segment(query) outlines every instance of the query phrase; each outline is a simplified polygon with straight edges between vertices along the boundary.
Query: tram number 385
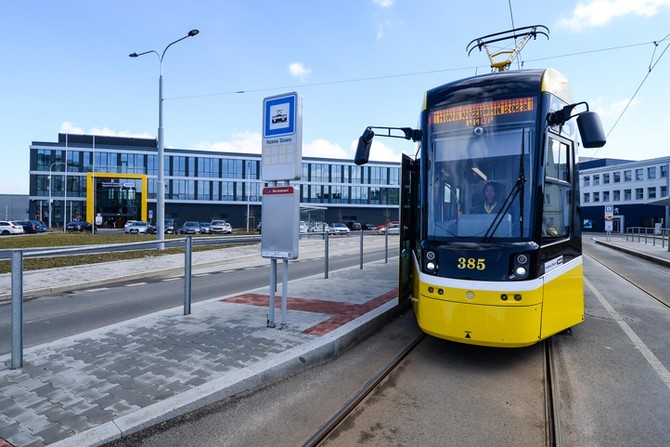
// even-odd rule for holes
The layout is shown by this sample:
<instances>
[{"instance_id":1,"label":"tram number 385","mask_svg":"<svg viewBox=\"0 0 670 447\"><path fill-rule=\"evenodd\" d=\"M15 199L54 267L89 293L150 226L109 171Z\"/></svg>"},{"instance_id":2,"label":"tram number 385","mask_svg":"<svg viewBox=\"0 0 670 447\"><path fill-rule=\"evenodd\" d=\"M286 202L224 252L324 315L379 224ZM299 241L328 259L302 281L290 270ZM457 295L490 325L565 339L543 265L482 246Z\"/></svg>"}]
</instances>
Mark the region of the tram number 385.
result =
<instances>
[{"instance_id":1,"label":"tram number 385","mask_svg":"<svg viewBox=\"0 0 670 447\"><path fill-rule=\"evenodd\" d=\"M485 258L470 258L460 257L458 259L457 268L463 270L465 269L470 270L479 270L481 271L486 269Z\"/></svg>"}]
</instances>

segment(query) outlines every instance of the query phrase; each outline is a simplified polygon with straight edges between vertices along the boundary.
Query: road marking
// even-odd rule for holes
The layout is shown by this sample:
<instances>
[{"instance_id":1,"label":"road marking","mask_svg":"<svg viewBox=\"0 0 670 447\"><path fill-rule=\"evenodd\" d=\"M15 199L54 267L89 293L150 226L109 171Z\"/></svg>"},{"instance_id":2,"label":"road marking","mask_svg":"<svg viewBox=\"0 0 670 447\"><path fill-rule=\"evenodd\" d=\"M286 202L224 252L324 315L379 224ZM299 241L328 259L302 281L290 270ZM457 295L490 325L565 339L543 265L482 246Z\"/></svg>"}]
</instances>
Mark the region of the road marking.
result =
<instances>
[{"instance_id":1,"label":"road marking","mask_svg":"<svg viewBox=\"0 0 670 447\"><path fill-rule=\"evenodd\" d=\"M85 292L88 292L93 293L107 290L111 289L108 287L104 287L102 288L86 289Z\"/></svg>"},{"instance_id":2,"label":"road marking","mask_svg":"<svg viewBox=\"0 0 670 447\"><path fill-rule=\"evenodd\" d=\"M129 287L133 287L145 285L149 284L146 282L138 282L140 283L127 284L124 286Z\"/></svg>"},{"instance_id":3,"label":"road marking","mask_svg":"<svg viewBox=\"0 0 670 447\"><path fill-rule=\"evenodd\" d=\"M162 280L162 282L165 282L174 281L182 279L181 277L176 277L172 278L167 278Z\"/></svg>"},{"instance_id":4,"label":"road marking","mask_svg":"<svg viewBox=\"0 0 670 447\"><path fill-rule=\"evenodd\" d=\"M609 303L585 277L584 282L587 286L595 295L612 317L618 324L634 345L636 349L638 349L661 379L670 390L670 373L665 367L623 319Z\"/></svg>"}]
</instances>

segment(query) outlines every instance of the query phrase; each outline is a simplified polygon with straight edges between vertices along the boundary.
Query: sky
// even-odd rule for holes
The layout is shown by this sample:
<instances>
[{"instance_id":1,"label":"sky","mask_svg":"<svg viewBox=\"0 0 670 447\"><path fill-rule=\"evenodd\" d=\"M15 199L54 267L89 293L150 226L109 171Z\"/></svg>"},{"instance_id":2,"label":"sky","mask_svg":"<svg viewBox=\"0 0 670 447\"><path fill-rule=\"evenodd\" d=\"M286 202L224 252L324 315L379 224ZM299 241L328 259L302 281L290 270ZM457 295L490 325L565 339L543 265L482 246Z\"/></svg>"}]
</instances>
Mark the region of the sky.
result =
<instances>
[{"instance_id":1,"label":"sky","mask_svg":"<svg viewBox=\"0 0 670 447\"><path fill-rule=\"evenodd\" d=\"M0 194L29 194L29 148L33 141L56 142L59 133L155 138L157 134L159 57L152 53L133 59L128 54L153 50L161 54L169 44L197 28L200 33L170 46L163 55L163 122L165 147L261 154L262 99L296 91L303 99L303 155L352 160L357 140L367 125L416 127L425 91L447 82L490 71L487 55L477 50L468 55L466 44L478 37L523 26L543 25L550 29L549 39L540 36L526 45L512 68L554 68L569 78L575 102L585 101L600 114L609 142L601 149L581 149L580 156L640 160L670 155L670 91L667 80L670 62L670 0L470 0L466 2L449 0L257 0L249 1L215 0L182 1L172 0L0 0L0 111ZM413 154L414 145L404 140L375 138L371 152L372 160L399 161L401 152Z\"/></svg>"}]
</instances>

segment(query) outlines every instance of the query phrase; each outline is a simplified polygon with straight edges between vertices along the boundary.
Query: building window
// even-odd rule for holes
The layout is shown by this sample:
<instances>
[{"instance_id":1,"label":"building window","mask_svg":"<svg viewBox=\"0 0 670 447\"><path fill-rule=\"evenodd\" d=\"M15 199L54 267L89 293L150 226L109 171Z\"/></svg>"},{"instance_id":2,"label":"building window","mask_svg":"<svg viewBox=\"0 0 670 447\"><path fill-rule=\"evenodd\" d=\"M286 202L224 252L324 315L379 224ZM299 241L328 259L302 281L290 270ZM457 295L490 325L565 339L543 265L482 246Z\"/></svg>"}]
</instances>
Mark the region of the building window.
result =
<instances>
[{"instance_id":1,"label":"building window","mask_svg":"<svg viewBox=\"0 0 670 447\"><path fill-rule=\"evenodd\" d=\"M636 196L636 200L642 200L644 197L644 192L643 188L636 188L635 190Z\"/></svg>"},{"instance_id":2,"label":"building window","mask_svg":"<svg viewBox=\"0 0 670 447\"><path fill-rule=\"evenodd\" d=\"M632 196L631 189L625 189L624 192L624 201L630 201L632 200Z\"/></svg>"},{"instance_id":3,"label":"building window","mask_svg":"<svg viewBox=\"0 0 670 447\"><path fill-rule=\"evenodd\" d=\"M656 187L649 187L647 190L647 197L648 199L652 199L656 198Z\"/></svg>"},{"instance_id":4,"label":"building window","mask_svg":"<svg viewBox=\"0 0 670 447\"><path fill-rule=\"evenodd\" d=\"M590 186L590 176L584 176L583 181L584 186L586 187Z\"/></svg>"},{"instance_id":5,"label":"building window","mask_svg":"<svg viewBox=\"0 0 670 447\"><path fill-rule=\"evenodd\" d=\"M594 203L600 202L600 193L598 192L594 192L593 195L593 199Z\"/></svg>"},{"instance_id":6,"label":"building window","mask_svg":"<svg viewBox=\"0 0 670 447\"><path fill-rule=\"evenodd\" d=\"M624 173L624 182L630 182L632 179L632 171L630 170L625 170Z\"/></svg>"},{"instance_id":7,"label":"building window","mask_svg":"<svg viewBox=\"0 0 670 447\"><path fill-rule=\"evenodd\" d=\"M610 192L608 191L604 191L603 194L603 202L610 202Z\"/></svg>"},{"instance_id":8,"label":"building window","mask_svg":"<svg viewBox=\"0 0 670 447\"><path fill-rule=\"evenodd\" d=\"M610 182L610 175L609 173L605 173L604 175L603 173L603 184L609 184Z\"/></svg>"},{"instance_id":9,"label":"building window","mask_svg":"<svg viewBox=\"0 0 670 447\"><path fill-rule=\"evenodd\" d=\"M613 183L619 183L621 180L621 173L619 172L614 172L613 175Z\"/></svg>"},{"instance_id":10,"label":"building window","mask_svg":"<svg viewBox=\"0 0 670 447\"><path fill-rule=\"evenodd\" d=\"M661 167L660 165L661 178L667 178L668 176L668 165L662 165Z\"/></svg>"},{"instance_id":11,"label":"building window","mask_svg":"<svg viewBox=\"0 0 670 447\"><path fill-rule=\"evenodd\" d=\"M590 193L583 193L583 203L590 203Z\"/></svg>"},{"instance_id":12,"label":"building window","mask_svg":"<svg viewBox=\"0 0 670 447\"><path fill-rule=\"evenodd\" d=\"M648 167L647 170L647 177L649 180L656 179L656 168L655 166L653 167Z\"/></svg>"},{"instance_id":13,"label":"building window","mask_svg":"<svg viewBox=\"0 0 670 447\"><path fill-rule=\"evenodd\" d=\"M617 202L621 200L621 195L620 190L617 190L613 191L613 201L616 202Z\"/></svg>"},{"instance_id":14,"label":"building window","mask_svg":"<svg viewBox=\"0 0 670 447\"><path fill-rule=\"evenodd\" d=\"M660 189L660 195L661 197L665 197L668 196L668 190L667 186L661 186Z\"/></svg>"},{"instance_id":15,"label":"building window","mask_svg":"<svg viewBox=\"0 0 670 447\"><path fill-rule=\"evenodd\" d=\"M595 186L600 185L600 175L594 175L593 178L593 185Z\"/></svg>"},{"instance_id":16,"label":"building window","mask_svg":"<svg viewBox=\"0 0 670 447\"><path fill-rule=\"evenodd\" d=\"M635 177L636 181L643 180L643 172L644 172L643 168L637 168L635 171Z\"/></svg>"}]
</instances>

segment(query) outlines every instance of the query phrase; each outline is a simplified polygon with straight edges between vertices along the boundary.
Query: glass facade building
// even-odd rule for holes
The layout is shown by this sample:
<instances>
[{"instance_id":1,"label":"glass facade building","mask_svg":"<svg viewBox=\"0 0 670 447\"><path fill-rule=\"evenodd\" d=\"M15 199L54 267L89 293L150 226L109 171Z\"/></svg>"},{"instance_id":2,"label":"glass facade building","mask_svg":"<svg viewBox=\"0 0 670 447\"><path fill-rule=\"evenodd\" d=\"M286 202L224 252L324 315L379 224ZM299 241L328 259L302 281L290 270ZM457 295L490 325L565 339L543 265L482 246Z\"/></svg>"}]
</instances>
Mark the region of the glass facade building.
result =
<instances>
[{"instance_id":1,"label":"glass facade building","mask_svg":"<svg viewBox=\"0 0 670 447\"><path fill-rule=\"evenodd\" d=\"M83 135L59 134L57 142L31 142L30 151L29 216L34 219L52 223L56 228L71 220L90 220L91 210L87 208L87 176L104 179L106 174L112 174L131 191L119 197L137 200L137 186L129 188L136 175L147 176L146 191L141 191L146 207L148 221L155 221L158 171L156 139L145 139ZM261 155L215 151L165 148L165 216L180 223L188 220L207 221L226 218L235 228L255 227L261 217L261 196L263 187L269 185L261 180ZM328 223L354 221L378 225L389 220L399 220L399 162L371 162L365 166L356 166L353 161L311 157L302 157L302 179L290 183L300 187L301 208L322 210L320 217ZM105 206L104 221L122 222L129 219L141 219L140 205L124 206L115 195L118 210ZM125 182L122 175L129 175ZM115 194L125 191L119 188Z\"/></svg>"}]
</instances>

